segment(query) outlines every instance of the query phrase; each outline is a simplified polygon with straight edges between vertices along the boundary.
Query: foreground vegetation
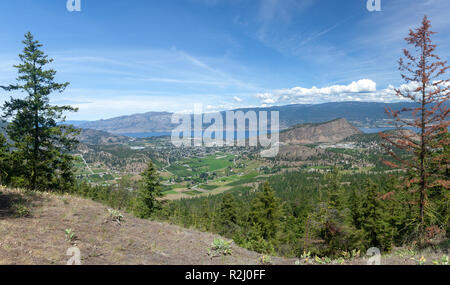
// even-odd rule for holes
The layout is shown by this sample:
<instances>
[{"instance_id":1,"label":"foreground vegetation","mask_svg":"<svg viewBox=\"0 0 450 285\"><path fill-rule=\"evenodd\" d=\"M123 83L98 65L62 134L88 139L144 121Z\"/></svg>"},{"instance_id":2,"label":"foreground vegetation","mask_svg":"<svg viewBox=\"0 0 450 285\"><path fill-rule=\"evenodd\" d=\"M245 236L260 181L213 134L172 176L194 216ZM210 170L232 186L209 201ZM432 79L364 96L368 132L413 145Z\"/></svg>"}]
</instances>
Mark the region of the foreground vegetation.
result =
<instances>
[{"instance_id":1,"label":"foreground vegetation","mask_svg":"<svg viewBox=\"0 0 450 285\"><path fill-rule=\"evenodd\" d=\"M418 238L417 220L418 206L408 203L411 194L403 192L393 192L399 184L399 176L358 174L341 175L337 169L328 174L296 172L270 177L267 183L261 185L257 188L212 196L177 200L166 204L162 211L158 212L158 218L187 227L193 227L201 230L215 232L235 240L237 244L259 252L299 257L308 252L321 256L345 256L354 250L363 252L371 247L378 247L384 252L388 252L394 247L412 243ZM427 220L427 245L437 244L443 241L448 234L449 205L448 192L437 191L432 194L433 199L429 206L434 215L430 215Z\"/></svg>"},{"instance_id":2,"label":"foreground vegetation","mask_svg":"<svg viewBox=\"0 0 450 285\"><path fill-rule=\"evenodd\" d=\"M308 251L298 258L282 258L265 254L259 254L242 248L226 238L213 234L159 222L136 218L123 211L115 210L89 200L78 198L73 195L0 188L0 234L2 238L0 244L0 264L65 264L72 258L67 254L67 249L75 246L80 249L81 264L200 264L291 264L334 264L338 265L357 264L366 265L369 259L364 252L353 251L344 257L333 258L317 256ZM422 250L410 246L394 249L388 253L382 253L380 260L382 264L439 265L449 265L449 260L448 247L432 247Z\"/></svg>"}]
</instances>

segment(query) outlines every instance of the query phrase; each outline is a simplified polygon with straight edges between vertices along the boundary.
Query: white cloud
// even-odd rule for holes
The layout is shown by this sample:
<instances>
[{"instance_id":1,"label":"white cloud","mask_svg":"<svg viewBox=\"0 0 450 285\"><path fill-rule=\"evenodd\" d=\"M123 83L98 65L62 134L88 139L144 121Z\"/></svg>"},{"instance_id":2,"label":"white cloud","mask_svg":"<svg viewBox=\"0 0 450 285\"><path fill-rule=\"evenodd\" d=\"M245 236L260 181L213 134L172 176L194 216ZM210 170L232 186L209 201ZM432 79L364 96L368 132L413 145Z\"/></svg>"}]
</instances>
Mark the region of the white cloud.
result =
<instances>
[{"instance_id":1,"label":"white cloud","mask_svg":"<svg viewBox=\"0 0 450 285\"><path fill-rule=\"evenodd\" d=\"M389 85L386 89L378 90L376 88L376 84L373 80L367 79L360 79L362 80L354 81L347 85L335 85L319 88L315 86L310 88L298 87L287 89L281 89L263 93L256 94L256 97L264 104L312 104L328 102L355 101L384 102L402 101L404 99L397 96L395 90L395 86ZM410 83L408 84L404 84L399 87L400 90L412 92L417 87L417 83Z\"/></svg>"}]
</instances>

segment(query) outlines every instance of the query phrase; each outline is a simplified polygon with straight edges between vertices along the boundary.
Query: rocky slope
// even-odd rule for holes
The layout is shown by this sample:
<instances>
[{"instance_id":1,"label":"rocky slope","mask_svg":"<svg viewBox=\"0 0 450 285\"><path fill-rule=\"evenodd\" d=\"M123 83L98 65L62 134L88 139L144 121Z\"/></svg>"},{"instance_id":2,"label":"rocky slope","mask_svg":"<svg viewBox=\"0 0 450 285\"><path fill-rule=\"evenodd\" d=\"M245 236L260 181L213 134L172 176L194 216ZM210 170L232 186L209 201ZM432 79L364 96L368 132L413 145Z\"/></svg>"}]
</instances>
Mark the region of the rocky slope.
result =
<instances>
[{"instance_id":1,"label":"rocky slope","mask_svg":"<svg viewBox=\"0 0 450 285\"><path fill-rule=\"evenodd\" d=\"M332 121L315 124L311 123L294 126L280 133L280 141L284 143L295 144L331 143L339 142L350 136L357 134L362 134L362 132L351 124L344 118L340 118Z\"/></svg>"},{"instance_id":2,"label":"rocky slope","mask_svg":"<svg viewBox=\"0 0 450 285\"><path fill-rule=\"evenodd\" d=\"M129 142L131 139L127 137L118 135L116 135L103 131L82 128L81 131L80 136L79 134L78 139L81 143L93 145L102 145L119 144Z\"/></svg>"}]
</instances>

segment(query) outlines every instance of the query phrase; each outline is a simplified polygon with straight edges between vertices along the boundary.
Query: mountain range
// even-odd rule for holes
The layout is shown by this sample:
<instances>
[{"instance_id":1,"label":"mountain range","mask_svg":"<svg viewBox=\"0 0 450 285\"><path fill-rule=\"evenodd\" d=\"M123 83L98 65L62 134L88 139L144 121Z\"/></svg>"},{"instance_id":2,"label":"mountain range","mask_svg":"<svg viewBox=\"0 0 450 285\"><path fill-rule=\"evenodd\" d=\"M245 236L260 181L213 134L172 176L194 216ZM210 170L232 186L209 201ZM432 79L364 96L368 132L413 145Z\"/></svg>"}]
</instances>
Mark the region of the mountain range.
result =
<instances>
[{"instance_id":1,"label":"mountain range","mask_svg":"<svg viewBox=\"0 0 450 285\"><path fill-rule=\"evenodd\" d=\"M400 109L415 106L415 103L388 103L366 102L331 102L320 104L298 104L281 106L254 108L247 108L235 109L231 111L278 111L280 120L280 129L286 129L297 124L324 122L333 120L337 118L344 118L357 127L364 127L369 128L386 126L386 123L389 119L385 113L385 108ZM115 134L124 134L155 133L170 132L178 124L171 124L171 117L173 113L167 112L149 112L144 113L99 120L95 121L74 121L68 122L82 128L93 129L105 131ZM223 116L226 112L221 112Z\"/></svg>"}]
</instances>

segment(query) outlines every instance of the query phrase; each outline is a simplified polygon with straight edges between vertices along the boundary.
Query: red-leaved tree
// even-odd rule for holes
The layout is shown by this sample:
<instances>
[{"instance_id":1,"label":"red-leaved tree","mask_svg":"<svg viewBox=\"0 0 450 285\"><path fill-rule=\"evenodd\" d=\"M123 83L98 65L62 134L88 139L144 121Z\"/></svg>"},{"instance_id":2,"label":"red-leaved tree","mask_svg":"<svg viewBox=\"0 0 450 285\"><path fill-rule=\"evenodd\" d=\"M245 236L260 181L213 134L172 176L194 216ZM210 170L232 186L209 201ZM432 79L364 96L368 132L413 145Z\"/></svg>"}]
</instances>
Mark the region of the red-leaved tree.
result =
<instances>
[{"instance_id":1,"label":"red-leaved tree","mask_svg":"<svg viewBox=\"0 0 450 285\"><path fill-rule=\"evenodd\" d=\"M402 77L406 83L403 87L396 90L396 94L400 97L408 99L416 103L414 107L398 110L386 109L387 114L391 117L396 128L396 132L380 133L380 136L388 142L385 146L389 154L394 158L394 162L385 161L390 166L408 171L403 185L406 190L413 194L414 200L410 202L419 206L418 216L420 233L422 238L425 230L425 217L428 205L428 195L430 190L438 187L448 192L449 182L448 174L449 156L448 148L449 144L448 128L449 124L448 117L449 79L444 77L448 67L446 61L442 61L435 53L436 45L432 44L431 36L436 33L430 30L431 26L430 22L425 15L420 27L409 31L409 35L404 39L412 48L403 50L404 55L399 61L399 68ZM410 154L408 155L399 155L392 146Z\"/></svg>"}]
</instances>

